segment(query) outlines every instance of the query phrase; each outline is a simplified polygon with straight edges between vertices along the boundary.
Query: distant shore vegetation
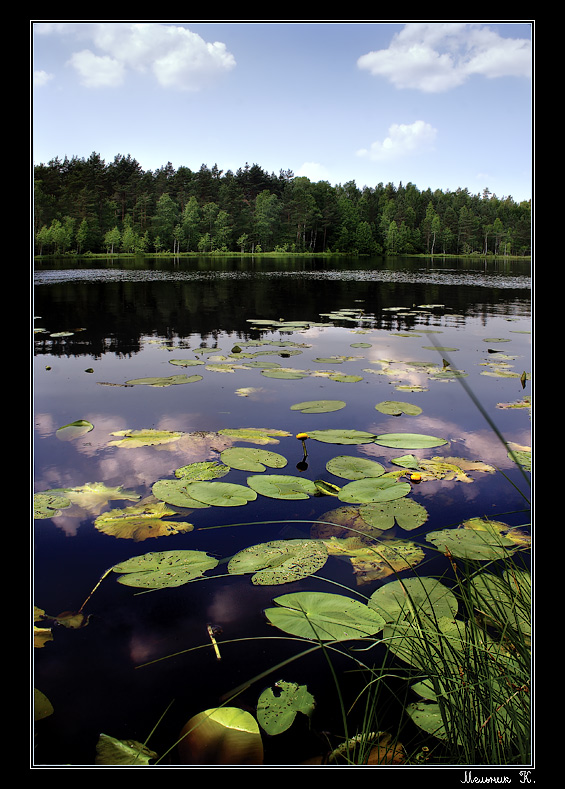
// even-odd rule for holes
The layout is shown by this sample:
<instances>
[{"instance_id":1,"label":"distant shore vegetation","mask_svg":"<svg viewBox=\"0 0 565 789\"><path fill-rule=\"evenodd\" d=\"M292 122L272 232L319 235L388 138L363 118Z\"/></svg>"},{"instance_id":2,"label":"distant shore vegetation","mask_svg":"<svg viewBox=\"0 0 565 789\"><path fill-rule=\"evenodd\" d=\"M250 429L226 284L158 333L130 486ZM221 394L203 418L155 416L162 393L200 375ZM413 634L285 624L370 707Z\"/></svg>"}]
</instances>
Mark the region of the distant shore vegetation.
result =
<instances>
[{"instance_id":1,"label":"distant shore vegetation","mask_svg":"<svg viewBox=\"0 0 565 789\"><path fill-rule=\"evenodd\" d=\"M94 151L87 159L74 157L54 160L34 166L34 243L36 256L97 255L122 255L267 254L271 256L298 254L484 256L523 258L531 256L531 201L516 202L511 196L498 197L487 189L473 195L466 187L451 191L419 189L413 184L391 183L359 188L354 181L333 185L326 181L314 182L289 170L270 174L257 164L241 166L236 172L202 164L198 171L185 167L174 168L171 162L155 171L145 171L133 157L119 154L108 164Z\"/></svg>"}]
</instances>

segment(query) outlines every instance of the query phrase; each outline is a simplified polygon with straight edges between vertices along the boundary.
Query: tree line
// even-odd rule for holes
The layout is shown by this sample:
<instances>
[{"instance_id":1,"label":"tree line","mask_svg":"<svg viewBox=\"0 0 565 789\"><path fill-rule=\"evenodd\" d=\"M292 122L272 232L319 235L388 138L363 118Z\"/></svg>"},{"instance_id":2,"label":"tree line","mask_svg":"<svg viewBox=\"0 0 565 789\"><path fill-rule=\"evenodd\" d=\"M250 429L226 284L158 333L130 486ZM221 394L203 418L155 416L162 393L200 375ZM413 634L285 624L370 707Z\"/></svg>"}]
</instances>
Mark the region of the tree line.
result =
<instances>
[{"instance_id":1,"label":"tree line","mask_svg":"<svg viewBox=\"0 0 565 789\"><path fill-rule=\"evenodd\" d=\"M108 164L95 151L87 159L75 157L54 160L34 166L34 239L36 255L113 253L260 252L370 254L506 255L523 256L531 254L531 201L516 202L511 196L499 198L486 189L480 194L471 194L466 187L454 191L420 190L413 184L382 184L360 188L352 181L337 185L296 176L289 170L269 174L257 164L241 166L236 172L203 165L196 171L184 166L175 169L170 162L155 171L145 171L133 157L119 154Z\"/></svg>"}]
</instances>

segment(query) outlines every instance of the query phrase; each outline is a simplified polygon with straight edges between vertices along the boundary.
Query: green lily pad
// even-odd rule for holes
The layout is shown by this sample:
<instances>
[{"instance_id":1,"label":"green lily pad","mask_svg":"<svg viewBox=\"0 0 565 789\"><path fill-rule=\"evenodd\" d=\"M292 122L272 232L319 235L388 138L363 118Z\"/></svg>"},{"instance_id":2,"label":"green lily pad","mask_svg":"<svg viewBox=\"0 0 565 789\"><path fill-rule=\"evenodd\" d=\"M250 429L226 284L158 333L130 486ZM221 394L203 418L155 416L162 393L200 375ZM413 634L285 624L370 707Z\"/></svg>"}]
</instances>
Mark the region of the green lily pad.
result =
<instances>
[{"instance_id":1,"label":"green lily pad","mask_svg":"<svg viewBox=\"0 0 565 789\"><path fill-rule=\"evenodd\" d=\"M195 462L179 468L175 470L175 476L186 483L196 481L204 481L224 477L230 470L229 466L220 464L215 461L204 461L202 462Z\"/></svg>"},{"instance_id":2,"label":"green lily pad","mask_svg":"<svg viewBox=\"0 0 565 789\"><path fill-rule=\"evenodd\" d=\"M333 373L328 376L331 380L336 382L347 383L351 383L363 381L363 377L358 375L348 374Z\"/></svg>"},{"instance_id":3,"label":"green lily pad","mask_svg":"<svg viewBox=\"0 0 565 789\"><path fill-rule=\"evenodd\" d=\"M345 401L337 400L314 400L312 401L306 401L294 404L290 408L290 410L297 410L307 414L320 413L327 413L343 409L346 405Z\"/></svg>"},{"instance_id":4,"label":"green lily pad","mask_svg":"<svg viewBox=\"0 0 565 789\"><path fill-rule=\"evenodd\" d=\"M411 491L410 483L398 482L393 478L388 477L356 479L342 487L338 495L339 500L348 503L361 503L391 501L408 495Z\"/></svg>"},{"instance_id":5,"label":"green lily pad","mask_svg":"<svg viewBox=\"0 0 565 789\"><path fill-rule=\"evenodd\" d=\"M267 466L271 468L282 468L287 465L287 459L283 456L274 452L256 448L240 447L231 447L224 450L221 454L221 459L226 465L236 469L248 471L255 471L260 472L265 470Z\"/></svg>"},{"instance_id":6,"label":"green lily pad","mask_svg":"<svg viewBox=\"0 0 565 789\"><path fill-rule=\"evenodd\" d=\"M295 500L300 499L306 499L315 494L317 490L315 483L308 479L296 476L286 475L256 475L247 478L247 483L254 491L270 498Z\"/></svg>"},{"instance_id":7,"label":"green lily pad","mask_svg":"<svg viewBox=\"0 0 565 789\"><path fill-rule=\"evenodd\" d=\"M449 443L444 439L428 435L412 433L389 433L375 436L374 440L377 444L388 447L409 449L437 447Z\"/></svg>"},{"instance_id":8,"label":"green lily pad","mask_svg":"<svg viewBox=\"0 0 565 789\"><path fill-rule=\"evenodd\" d=\"M61 514L61 510L71 506L71 501L66 495L53 492L34 493L34 503L33 507L34 513L34 519L45 519L54 517Z\"/></svg>"},{"instance_id":9,"label":"green lily pad","mask_svg":"<svg viewBox=\"0 0 565 789\"><path fill-rule=\"evenodd\" d=\"M143 430L129 430L117 431L110 434L113 436L121 436L119 440L109 442L109 446L117 446L125 448L135 448L160 444L164 444L176 441L182 437L183 433L179 432L151 429Z\"/></svg>"},{"instance_id":10,"label":"green lily pad","mask_svg":"<svg viewBox=\"0 0 565 789\"><path fill-rule=\"evenodd\" d=\"M348 430L338 429L327 429L325 430L317 430L309 431L309 438L326 443L343 444L360 444L373 442L377 436L368 432L352 429Z\"/></svg>"},{"instance_id":11,"label":"green lily pad","mask_svg":"<svg viewBox=\"0 0 565 789\"><path fill-rule=\"evenodd\" d=\"M280 680L275 683L275 688L266 688L259 697L257 705L257 719L262 728L270 735L274 736L287 730L291 726L300 711L309 718L315 709L315 698L308 692L306 686Z\"/></svg>"},{"instance_id":12,"label":"green lily pad","mask_svg":"<svg viewBox=\"0 0 565 789\"><path fill-rule=\"evenodd\" d=\"M422 408L406 402L388 400L377 404L374 408L384 414L399 415L403 413L412 416L422 414Z\"/></svg>"},{"instance_id":13,"label":"green lily pad","mask_svg":"<svg viewBox=\"0 0 565 789\"><path fill-rule=\"evenodd\" d=\"M176 366L180 366L184 367L204 365L205 364L204 360L198 359L190 359L186 360L178 359L169 360L169 363Z\"/></svg>"},{"instance_id":14,"label":"green lily pad","mask_svg":"<svg viewBox=\"0 0 565 789\"><path fill-rule=\"evenodd\" d=\"M59 440L68 441L83 436L94 429L94 425L90 422L86 420L77 420L77 421L61 427L57 430L55 435Z\"/></svg>"},{"instance_id":15,"label":"green lily pad","mask_svg":"<svg viewBox=\"0 0 565 789\"><path fill-rule=\"evenodd\" d=\"M193 550L175 550L171 551L152 552L126 560L112 567L113 572L124 573L116 580L123 585L153 589L177 587L203 575L206 571L217 566L218 560L203 551Z\"/></svg>"},{"instance_id":16,"label":"green lily pad","mask_svg":"<svg viewBox=\"0 0 565 789\"><path fill-rule=\"evenodd\" d=\"M423 525L428 520L428 513L424 506L412 499L402 498L393 501L364 504L359 509L359 514L364 521L376 529L385 530L392 528L396 524L404 530L410 531Z\"/></svg>"},{"instance_id":17,"label":"green lily pad","mask_svg":"<svg viewBox=\"0 0 565 789\"><path fill-rule=\"evenodd\" d=\"M158 499L170 505L170 506L197 509L205 508L209 506L193 498L190 494L189 488L192 483L183 479L163 479L155 482L152 487L152 494Z\"/></svg>"},{"instance_id":18,"label":"green lily pad","mask_svg":"<svg viewBox=\"0 0 565 789\"><path fill-rule=\"evenodd\" d=\"M426 535L426 540L434 544L439 551L444 552L448 550L454 557L479 560L490 560L504 557L516 547L515 543L510 539L502 535L487 531L459 528L461 529L447 529L431 532Z\"/></svg>"},{"instance_id":19,"label":"green lily pad","mask_svg":"<svg viewBox=\"0 0 565 789\"><path fill-rule=\"evenodd\" d=\"M292 435L289 432L276 429L252 428L240 428L238 429L226 428L218 431L220 435L230 438L235 441L244 441L257 444L266 444L279 443L278 437L282 436L284 437Z\"/></svg>"},{"instance_id":20,"label":"green lily pad","mask_svg":"<svg viewBox=\"0 0 565 789\"><path fill-rule=\"evenodd\" d=\"M301 379L309 375L308 371L296 369L283 368L263 369L260 374L268 378L279 379L291 379L289 380Z\"/></svg>"},{"instance_id":21,"label":"green lily pad","mask_svg":"<svg viewBox=\"0 0 565 789\"><path fill-rule=\"evenodd\" d=\"M420 578L410 578L392 581L382 586L371 595L368 602L369 607L375 610L388 622L407 621L425 617L432 619L442 617L453 617L458 611L458 602L452 591L436 579L425 577Z\"/></svg>"},{"instance_id":22,"label":"green lily pad","mask_svg":"<svg viewBox=\"0 0 565 789\"><path fill-rule=\"evenodd\" d=\"M277 540L248 547L231 558L228 564L228 574L239 574L254 573L251 580L254 585L278 585L300 580L313 574L323 567L327 560L327 550L323 542L316 540L295 539L297 540Z\"/></svg>"},{"instance_id":23,"label":"green lily pad","mask_svg":"<svg viewBox=\"0 0 565 789\"><path fill-rule=\"evenodd\" d=\"M136 379L132 379L125 382L128 386L137 385L146 385L156 387L167 387L173 385L180 385L199 381L204 378L200 375L196 375L188 376L183 374L173 376L149 377Z\"/></svg>"},{"instance_id":24,"label":"green lily pad","mask_svg":"<svg viewBox=\"0 0 565 789\"><path fill-rule=\"evenodd\" d=\"M385 471L384 466L377 462L370 459L344 455L340 455L331 459L326 465L326 469L331 473L335 475L346 479L353 480L371 477L380 477Z\"/></svg>"},{"instance_id":25,"label":"green lily pad","mask_svg":"<svg viewBox=\"0 0 565 789\"><path fill-rule=\"evenodd\" d=\"M212 506L231 507L244 505L256 499L257 494L254 490L239 484L211 481L204 481L191 483L190 490L191 497L205 504Z\"/></svg>"},{"instance_id":26,"label":"green lily pad","mask_svg":"<svg viewBox=\"0 0 565 789\"><path fill-rule=\"evenodd\" d=\"M276 606L265 610L265 615L271 624L286 632L298 637L323 641L334 640L338 641L356 639L374 635L383 629L384 619L376 612L360 601L338 594L319 592L300 592L280 596L274 599Z\"/></svg>"}]
</instances>

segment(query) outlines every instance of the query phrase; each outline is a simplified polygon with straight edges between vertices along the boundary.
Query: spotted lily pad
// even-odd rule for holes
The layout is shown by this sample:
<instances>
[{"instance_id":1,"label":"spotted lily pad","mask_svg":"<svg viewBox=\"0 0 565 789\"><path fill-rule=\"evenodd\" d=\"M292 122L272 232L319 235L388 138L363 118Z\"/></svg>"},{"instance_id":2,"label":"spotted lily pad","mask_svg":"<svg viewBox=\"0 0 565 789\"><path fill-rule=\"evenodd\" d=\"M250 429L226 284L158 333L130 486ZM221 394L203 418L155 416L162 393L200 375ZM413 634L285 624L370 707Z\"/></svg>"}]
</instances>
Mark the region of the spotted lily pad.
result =
<instances>
[{"instance_id":1,"label":"spotted lily pad","mask_svg":"<svg viewBox=\"0 0 565 789\"><path fill-rule=\"evenodd\" d=\"M384 620L378 613L359 601L343 595L321 592L300 592L281 596L274 599L275 607L265 610L265 615L271 624L286 632L301 638L312 639L318 641L358 639L374 635L383 629Z\"/></svg>"},{"instance_id":2,"label":"spotted lily pad","mask_svg":"<svg viewBox=\"0 0 565 789\"><path fill-rule=\"evenodd\" d=\"M256 448L240 447L231 447L224 450L221 454L221 459L226 465L236 469L248 471L255 471L260 472L265 470L267 466L271 468L283 468L287 463L287 459L283 456L274 452Z\"/></svg>"},{"instance_id":3,"label":"spotted lily pad","mask_svg":"<svg viewBox=\"0 0 565 789\"><path fill-rule=\"evenodd\" d=\"M255 475L247 478L247 483L254 491L270 498L295 500L300 499L306 499L317 492L317 488L314 482L302 477L287 475Z\"/></svg>"},{"instance_id":4,"label":"spotted lily pad","mask_svg":"<svg viewBox=\"0 0 565 789\"><path fill-rule=\"evenodd\" d=\"M211 480L211 479L220 478L226 475L230 470L229 466L218 463L215 461L204 461L200 462L195 462L181 467L175 470L175 476L187 482Z\"/></svg>"},{"instance_id":5,"label":"spotted lily pad","mask_svg":"<svg viewBox=\"0 0 565 789\"><path fill-rule=\"evenodd\" d=\"M239 552L228 562L228 573L233 574L239 574L254 573L251 580L254 585L277 585L300 580L313 574L323 567L327 560L328 554L325 546L321 541L298 539L296 540L278 540L251 546Z\"/></svg>"},{"instance_id":6,"label":"spotted lily pad","mask_svg":"<svg viewBox=\"0 0 565 789\"><path fill-rule=\"evenodd\" d=\"M275 683L274 688L266 688L259 697L257 704L257 719L262 728L271 736L276 735L290 728L299 711L308 717L313 713L315 706L315 699L307 690L307 686L280 680Z\"/></svg>"},{"instance_id":7,"label":"spotted lily pad","mask_svg":"<svg viewBox=\"0 0 565 789\"><path fill-rule=\"evenodd\" d=\"M124 574L118 578L118 582L124 585L152 589L176 587L203 575L206 571L217 566L219 560L203 551L193 550L174 550L168 551L152 552L126 560L112 567L113 572Z\"/></svg>"}]
</instances>

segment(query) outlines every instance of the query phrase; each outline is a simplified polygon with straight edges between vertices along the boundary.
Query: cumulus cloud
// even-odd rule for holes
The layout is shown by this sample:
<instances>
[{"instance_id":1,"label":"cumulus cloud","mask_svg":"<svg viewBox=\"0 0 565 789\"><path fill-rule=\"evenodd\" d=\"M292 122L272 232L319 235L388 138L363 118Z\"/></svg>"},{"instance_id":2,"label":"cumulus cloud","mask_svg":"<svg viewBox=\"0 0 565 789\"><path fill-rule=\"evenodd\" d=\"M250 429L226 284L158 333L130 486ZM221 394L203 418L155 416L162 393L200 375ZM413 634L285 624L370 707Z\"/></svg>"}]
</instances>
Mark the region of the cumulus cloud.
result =
<instances>
[{"instance_id":1,"label":"cumulus cloud","mask_svg":"<svg viewBox=\"0 0 565 789\"><path fill-rule=\"evenodd\" d=\"M308 178L312 181L328 180L329 176L329 172L322 164L315 162L304 162L295 174L298 176L303 176Z\"/></svg>"},{"instance_id":2,"label":"cumulus cloud","mask_svg":"<svg viewBox=\"0 0 565 789\"><path fill-rule=\"evenodd\" d=\"M531 42L526 39L504 38L490 28L480 24L427 22L407 24L402 31L394 36L388 49L369 52L358 59L358 67L376 76L385 77L396 87L402 89L414 89L429 93L443 92L462 85L470 76L479 75L488 78L507 77L529 77L531 73Z\"/></svg>"},{"instance_id":3,"label":"cumulus cloud","mask_svg":"<svg viewBox=\"0 0 565 789\"><path fill-rule=\"evenodd\" d=\"M375 161L385 161L402 158L408 156L428 152L433 149L433 145L438 131L428 123L418 120L411 124L392 124L388 130L388 135L384 140L372 142L370 148L358 150L357 155Z\"/></svg>"},{"instance_id":4,"label":"cumulus cloud","mask_svg":"<svg viewBox=\"0 0 565 789\"><path fill-rule=\"evenodd\" d=\"M37 70L39 71L34 71L33 76L33 83L35 87L41 87L45 85L52 79L53 79L53 75L48 73L43 70Z\"/></svg>"},{"instance_id":5,"label":"cumulus cloud","mask_svg":"<svg viewBox=\"0 0 565 789\"><path fill-rule=\"evenodd\" d=\"M104 87L121 85L130 71L140 74L150 74L162 87L185 91L196 91L209 84L212 80L234 68L236 61L222 42L209 43L183 26L154 23L99 23L88 27L92 46L73 54L68 62L78 73L82 83L87 87Z\"/></svg>"}]
</instances>

